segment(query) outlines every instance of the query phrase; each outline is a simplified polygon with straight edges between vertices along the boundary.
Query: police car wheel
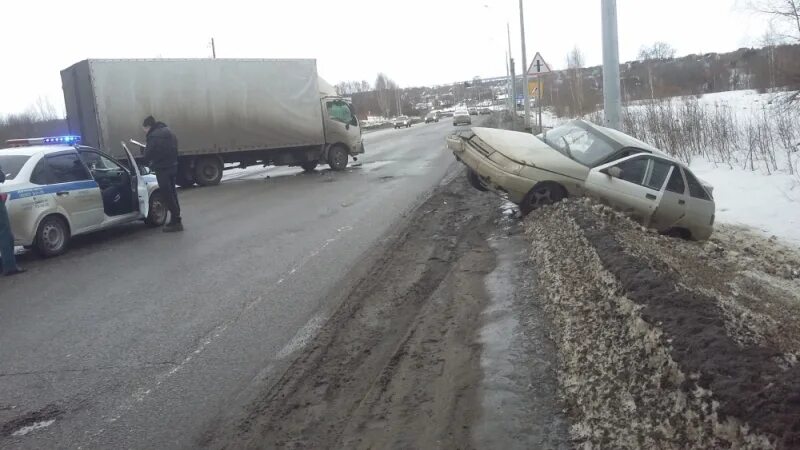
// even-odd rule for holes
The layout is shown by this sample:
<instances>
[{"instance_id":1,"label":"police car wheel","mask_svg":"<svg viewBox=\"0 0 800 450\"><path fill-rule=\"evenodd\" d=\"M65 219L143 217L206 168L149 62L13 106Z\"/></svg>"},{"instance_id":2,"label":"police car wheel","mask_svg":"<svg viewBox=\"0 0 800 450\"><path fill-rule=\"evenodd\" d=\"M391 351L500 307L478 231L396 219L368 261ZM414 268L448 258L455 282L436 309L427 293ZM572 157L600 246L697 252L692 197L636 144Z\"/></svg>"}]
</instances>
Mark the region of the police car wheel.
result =
<instances>
[{"instance_id":1,"label":"police car wheel","mask_svg":"<svg viewBox=\"0 0 800 450\"><path fill-rule=\"evenodd\" d=\"M65 220L59 216L51 215L42 220L37 231L35 246L38 253L44 257L51 257L60 255L66 250L70 237L70 233L69 228Z\"/></svg>"},{"instance_id":2,"label":"police car wheel","mask_svg":"<svg viewBox=\"0 0 800 450\"><path fill-rule=\"evenodd\" d=\"M149 202L148 215L144 222L149 226L154 227L163 226L167 220L167 209L161 192L156 190L150 197Z\"/></svg>"}]
</instances>

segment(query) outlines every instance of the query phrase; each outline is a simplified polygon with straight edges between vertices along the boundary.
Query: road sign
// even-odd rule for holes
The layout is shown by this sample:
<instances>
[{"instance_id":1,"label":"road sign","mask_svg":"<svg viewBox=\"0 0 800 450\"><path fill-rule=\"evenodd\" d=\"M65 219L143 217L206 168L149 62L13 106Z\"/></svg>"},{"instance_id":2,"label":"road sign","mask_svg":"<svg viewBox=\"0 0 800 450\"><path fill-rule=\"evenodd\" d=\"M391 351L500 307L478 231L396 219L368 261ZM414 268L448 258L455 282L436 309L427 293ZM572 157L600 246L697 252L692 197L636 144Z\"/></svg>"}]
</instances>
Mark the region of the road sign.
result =
<instances>
[{"instance_id":1,"label":"road sign","mask_svg":"<svg viewBox=\"0 0 800 450\"><path fill-rule=\"evenodd\" d=\"M549 67L542 57L539 52L537 52L528 69L528 75L538 75L551 72Z\"/></svg>"}]
</instances>

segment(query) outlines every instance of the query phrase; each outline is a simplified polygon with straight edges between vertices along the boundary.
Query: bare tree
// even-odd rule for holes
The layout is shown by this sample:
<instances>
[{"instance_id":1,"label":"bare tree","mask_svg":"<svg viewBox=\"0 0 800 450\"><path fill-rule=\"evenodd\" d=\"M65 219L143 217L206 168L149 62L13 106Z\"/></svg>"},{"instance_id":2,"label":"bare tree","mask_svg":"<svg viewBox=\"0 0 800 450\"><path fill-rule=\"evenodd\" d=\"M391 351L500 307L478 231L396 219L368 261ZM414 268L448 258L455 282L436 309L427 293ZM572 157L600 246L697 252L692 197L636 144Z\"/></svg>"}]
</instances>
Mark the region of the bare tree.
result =
<instances>
[{"instance_id":1,"label":"bare tree","mask_svg":"<svg viewBox=\"0 0 800 450\"><path fill-rule=\"evenodd\" d=\"M583 114L583 80L582 69L585 64L584 56L579 48L576 45L567 55L568 86L569 86L572 102L570 109L571 115L579 115Z\"/></svg>"},{"instance_id":2,"label":"bare tree","mask_svg":"<svg viewBox=\"0 0 800 450\"><path fill-rule=\"evenodd\" d=\"M391 115L392 109L396 107L397 101L397 93L398 85L385 74L380 72L377 76L375 84L375 90L377 91L378 103L382 115L386 116Z\"/></svg>"},{"instance_id":3,"label":"bare tree","mask_svg":"<svg viewBox=\"0 0 800 450\"><path fill-rule=\"evenodd\" d=\"M800 43L800 0L752 0L750 3L750 8L769 17L773 34L781 39L797 43ZM786 103L797 104L800 100L800 89L785 95L783 99ZM787 74L793 84L800 84L800 73L795 72Z\"/></svg>"},{"instance_id":4,"label":"bare tree","mask_svg":"<svg viewBox=\"0 0 800 450\"><path fill-rule=\"evenodd\" d=\"M782 37L796 42L800 42L800 0L754 0L749 3L751 9L769 17L773 25L780 27L779 30L784 30L777 34Z\"/></svg>"},{"instance_id":5,"label":"bare tree","mask_svg":"<svg viewBox=\"0 0 800 450\"><path fill-rule=\"evenodd\" d=\"M639 51L638 59L643 61L654 60L661 60L674 58L676 51L671 45L665 42L659 41L650 46L642 46Z\"/></svg>"}]
</instances>

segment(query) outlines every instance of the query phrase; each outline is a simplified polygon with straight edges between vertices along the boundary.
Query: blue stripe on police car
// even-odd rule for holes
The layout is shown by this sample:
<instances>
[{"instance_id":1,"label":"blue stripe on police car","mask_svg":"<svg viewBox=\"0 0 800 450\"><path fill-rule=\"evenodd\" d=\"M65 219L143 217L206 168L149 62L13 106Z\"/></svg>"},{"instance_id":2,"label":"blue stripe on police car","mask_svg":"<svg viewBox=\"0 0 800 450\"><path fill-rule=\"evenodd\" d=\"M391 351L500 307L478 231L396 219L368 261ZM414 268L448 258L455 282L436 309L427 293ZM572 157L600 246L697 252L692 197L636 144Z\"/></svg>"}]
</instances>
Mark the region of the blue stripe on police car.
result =
<instances>
[{"instance_id":1,"label":"blue stripe on police car","mask_svg":"<svg viewBox=\"0 0 800 450\"><path fill-rule=\"evenodd\" d=\"M14 191L8 192L9 200L19 199L65 191L76 191L97 188L100 186L93 180L83 180L85 181L80 181L27 188Z\"/></svg>"}]
</instances>

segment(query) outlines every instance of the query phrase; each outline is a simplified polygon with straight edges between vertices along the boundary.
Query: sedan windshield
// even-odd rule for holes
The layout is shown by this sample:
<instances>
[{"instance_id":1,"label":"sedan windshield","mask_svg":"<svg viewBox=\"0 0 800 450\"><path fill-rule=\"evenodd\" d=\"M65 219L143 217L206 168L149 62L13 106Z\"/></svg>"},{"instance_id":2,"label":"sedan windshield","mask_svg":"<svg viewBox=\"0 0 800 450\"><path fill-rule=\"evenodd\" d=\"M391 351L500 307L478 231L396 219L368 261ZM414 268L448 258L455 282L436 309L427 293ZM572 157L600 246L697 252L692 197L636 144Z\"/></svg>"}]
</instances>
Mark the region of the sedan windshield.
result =
<instances>
[{"instance_id":1,"label":"sedan windshield","mask_svg":"<svg viewBox=\"0 0 800 450\"><path fill-rule=\"evenodd\" d=\"M13 180L30 157L23 155L0 155L0 167L4 173L6 180Z\"/></svg>"},{"instance_id":2,"label":"sedan windshield","mask_svg":"<svg viewBox=\"0 0 800 450\"><path fill-rule=\"evenodd\" d=\"M593 167L607 159L611 155L619 149L604 136L587 126L581 126L580 122L572 122L553 129L537 137L552 147L575 161L588 167Z\"/></svg>"}]
</instances>

